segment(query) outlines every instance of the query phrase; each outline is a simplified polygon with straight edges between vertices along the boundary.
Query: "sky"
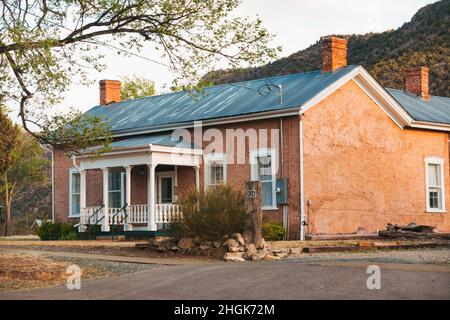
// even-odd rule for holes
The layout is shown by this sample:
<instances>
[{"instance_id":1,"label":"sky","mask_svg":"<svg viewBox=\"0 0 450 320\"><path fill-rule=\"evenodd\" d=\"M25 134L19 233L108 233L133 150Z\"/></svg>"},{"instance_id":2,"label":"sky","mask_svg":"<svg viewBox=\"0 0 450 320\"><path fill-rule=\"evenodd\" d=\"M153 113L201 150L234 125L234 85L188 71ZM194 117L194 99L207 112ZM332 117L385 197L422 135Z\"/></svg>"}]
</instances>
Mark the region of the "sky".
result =
<instances>
[{"instance_id":1,"label":"sky","mask_svg":"<svg viewBox=\"0 0 450 320\"><path fill-rule=\"evenodd\" d=\"M437 2L432 0L306 0L242 0L241 6L233 13L239 16L260 17L268 30L276 35L273 46L282 46L281 58L312 45L322 36L330 34L362 34L370 32L380 32L397 28L408 22L417 10L430 3ZM140 75L155 81L158 93L166 91L165 86L169 87L174 76L167 67L136 57L124 57L120 55L113 49L106 49L107 69L99 73L94 71L90 72L90 79L95 80L94 84L88 86L73 84L67 94L64 102L57 109L62 111L72 107L85 111L98 104L99 97L98 88L98 81L102 79L119 79L124 76ZM139 53L152 59L163 62L158 53L149 51Z\"/></svg>"}]
</instances>

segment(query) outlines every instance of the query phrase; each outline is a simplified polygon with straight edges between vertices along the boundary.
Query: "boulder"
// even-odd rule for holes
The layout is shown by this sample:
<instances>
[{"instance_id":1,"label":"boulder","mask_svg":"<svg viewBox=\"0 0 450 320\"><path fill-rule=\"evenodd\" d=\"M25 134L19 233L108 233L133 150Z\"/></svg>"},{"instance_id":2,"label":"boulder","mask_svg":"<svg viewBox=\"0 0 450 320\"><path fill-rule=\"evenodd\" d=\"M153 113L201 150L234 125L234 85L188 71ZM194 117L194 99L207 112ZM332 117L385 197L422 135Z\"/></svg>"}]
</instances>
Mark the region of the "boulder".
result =
<instances>
[{"instance_id":1,"label":"boulder","mask_svg":"<svg viewBox=\"0 0 450 320\"><path fill-rule=\"evenodd\" d=\"M264 260L267 261L273 261L280 260L281 258L277 256L273 256L273 255L268 254L264 256Z\"/></svg>"},{"instance_id":2,"label":"boulder","mask_svg":"<svg viewBox=\"0 0 450 320\"><path fill-rule=\"evenodd\" d=\"M253 233L250 231L246 231L242 234L245 244L248 244L253 243Z\"/></svg>"},{"instance_id":3,"label":"boulder","mask_svg":"<svg viewBox=\"0 0 450 320\"><path fill-rule=\"evenodd\" d=\"M227 250L229 252L245 252L245 248L241 246L236 246L238 247L231 246L233 247L228 247Z\"/></svg>"},{"instance_id":4,"label":"boulder","mask_svg":"<svg viewBox=\"0 0 450 320\"><path fill-rule=\"evenodd\" d=\"M223 246L227 247L229 249L235 247L239 247L239 243L235 240L233 239L230 239L226 240L223 244Z\"/></svg>"},{"instance_id":5,"label":"boulder","mask_svg":"<svg viewBox=\"0 0 450 320\"><path fill-rule=\"evenodd\" d=\"M282 252L275 253L275 256L281 258L285 258L289 255L287 253L283 252Z\"/></svg>"},{"instance_id":6,"label":"boulder","mask_svg":"<svg viewBox=\"0 0 450 320\"><path fill-rule=\"evenodd\" d=\"M178 246L179 248L184 250L187 249L191 249L194 245L194 238L181 238L178 242Z\"/></svg>"},{"instance_id":7,"label":"boulder","mask_svg":"<svg viewBox=\"0 0 450 320\"><path fill-rule=\"evenodd\" d=\"M245 242L243 237L240 233L236 233L231 235L231 238L235 240L242 246L246 245L245 244Z\"/></svg>"},{"instance_id":8,"label":"boulder","mask_svg":"<svg viewBox=\"0 0 450 320\"><path fill-rule=\"evenodd\" d=\"M241 252L227 252L223 257L223 259L224 261L228 261L241 262L246 260L243 257L243 253Z\"/></svg>"},{"instance_id":9,"label":"boulder","mask_svg":"<svg viewBox=\"0 0 450 320\"><path fill-rule=\"evenodd\" d=\"M251 260L254 261L259 261L264 259L266 254L264 251L258 251L254 253L251 256Z\"/></svg>"},{"instance_id":10,"label":"boulder","mask_svg":"<svg viewBox=\"0 0 450 320\"><path fill-rule=\"evenodd\" d=\"M245 251L249 253L250 255L256 252L257 252L257 250L254 244L252 243L248 244L245 247Z\"/></svg>"}]
</instances>

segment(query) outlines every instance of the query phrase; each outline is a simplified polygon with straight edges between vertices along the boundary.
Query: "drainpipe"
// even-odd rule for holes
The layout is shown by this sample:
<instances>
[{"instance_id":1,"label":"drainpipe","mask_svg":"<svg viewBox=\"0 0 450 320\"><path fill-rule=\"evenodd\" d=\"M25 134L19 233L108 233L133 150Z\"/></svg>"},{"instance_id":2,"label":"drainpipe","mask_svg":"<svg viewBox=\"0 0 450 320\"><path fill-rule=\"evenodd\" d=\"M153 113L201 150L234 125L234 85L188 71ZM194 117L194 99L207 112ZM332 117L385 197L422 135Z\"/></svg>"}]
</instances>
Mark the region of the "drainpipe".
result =
<instances>
[{"instance_id":1,"label":"drainpipe","mask_svg":"<svg viewBox=\"0 0 450 320\"><path fill-rule=\"evenodd\" d=\"M300 209L299 207L300 215L300 240L305 240L305 230L306 224L304 206L304 194L303 159L303 138L302 115L302 111L300 108L299 115L299 166L300 188Z\"/></svg>"}]
</instances>

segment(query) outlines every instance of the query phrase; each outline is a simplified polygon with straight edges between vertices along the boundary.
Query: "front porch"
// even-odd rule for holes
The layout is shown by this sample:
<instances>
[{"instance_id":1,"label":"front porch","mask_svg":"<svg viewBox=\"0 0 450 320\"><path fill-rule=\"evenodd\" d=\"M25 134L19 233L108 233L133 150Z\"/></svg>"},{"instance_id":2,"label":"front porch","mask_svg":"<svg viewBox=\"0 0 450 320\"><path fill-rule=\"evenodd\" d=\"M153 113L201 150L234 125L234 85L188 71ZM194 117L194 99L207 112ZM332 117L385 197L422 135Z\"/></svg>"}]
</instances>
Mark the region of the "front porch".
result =
<instances>
[{"instance_id":1,"label":"front porch","mask_svg":"<svg viewBox=\"0 0 450 320\"><path fill-rule=\"evenodd\" d=\"M137 146L118 147L113 144L112 151L97 157L83 156L78 158L79 163L76 170L79 174L79 204L80 222L78 226L79 232L87 232L92 226L99 225L103 233L117 230L124 231L149 231L153 232L169 229L171 224L179 220L182 214L179 207L176 203L179 192L179 174L183 173L183 185L199 188L199 170L201 150L171 146L165 146L149 144ZM101 198L88 201L88 197L94 198L91 194L101 194ZM87 176L90 171L95 171L102 174L91 175L88 182ZM185 172L189 172L190 179L184 179Z\"/></svg>"}]
</instances>

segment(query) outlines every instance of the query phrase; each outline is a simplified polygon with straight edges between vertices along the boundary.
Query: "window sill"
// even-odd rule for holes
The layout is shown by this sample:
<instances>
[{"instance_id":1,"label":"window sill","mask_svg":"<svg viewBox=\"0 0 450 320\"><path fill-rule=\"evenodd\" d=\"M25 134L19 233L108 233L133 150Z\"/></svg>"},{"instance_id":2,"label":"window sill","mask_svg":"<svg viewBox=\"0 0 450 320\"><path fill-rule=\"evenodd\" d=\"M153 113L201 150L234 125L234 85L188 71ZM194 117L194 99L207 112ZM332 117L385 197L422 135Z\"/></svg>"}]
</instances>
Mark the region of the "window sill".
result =
<instances>
[{"instance_id":1,"label":"window sill","mask_svg":"<svg viewBox=\"0 0 450 320\"><path fill-rule=\"evenodd\" d=\"M447 211L445 210L433 210L429 209L431 210L427 210L424 212L429 213L447 213Z\"/></svg>"},{"instance_id":2,"label":"window sill","mask_svg":"<svg viewBox=\"0 0 450 320\"><path fill-rule=\"evenodd\" d=\"M69 215L68 218L80 218L80 217L79 213L78 215Z\"/></svg>"},{"instance_id":3,"label":"window sill","mask_svg":"<svg viewBox=\"0 0 450 320\"><path fill-rule=\"evenodd\" d=\"M262 207L262 210L265 211L274 211L278 210L278 207L274 206L276 207Z\"/></svg>"}]
</instances>

